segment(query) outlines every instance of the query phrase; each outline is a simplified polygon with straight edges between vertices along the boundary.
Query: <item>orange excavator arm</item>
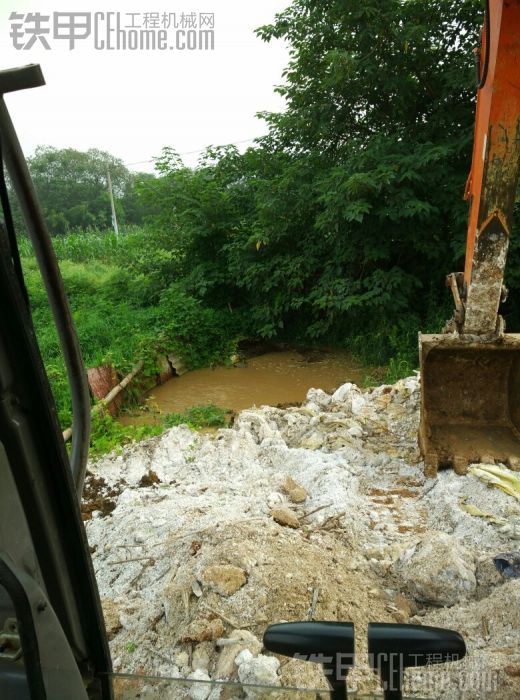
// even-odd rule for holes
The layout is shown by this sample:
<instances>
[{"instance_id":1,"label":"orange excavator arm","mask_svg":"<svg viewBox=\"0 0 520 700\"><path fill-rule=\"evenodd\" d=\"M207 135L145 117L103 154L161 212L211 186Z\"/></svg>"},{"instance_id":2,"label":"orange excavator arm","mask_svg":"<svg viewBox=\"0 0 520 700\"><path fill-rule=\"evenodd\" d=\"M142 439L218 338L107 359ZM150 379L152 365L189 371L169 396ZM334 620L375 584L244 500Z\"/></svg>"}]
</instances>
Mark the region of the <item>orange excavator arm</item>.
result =
<instances>
[{"instance_id":1,"label":"orange excavator arm","mask_svg":"<svg viewBox=\"0 0 520 700\"><path fill-rule=\"evenodd\" d=\"M487 0L487 13L482 35L482 48L480 52L480 70L472 164L466 190L466 197L470 203L465 269L461 296L465 301L465 312L460 329L464 334L491 335L502 330L497 326L498 310L502 295L503 278L512 223L513 208L518 181L520 160L520 0Z\"/></svg>"},{"instance_id":2,"label":"orange excavator arm","mask_svg":"<svg viewBox=\"0 0 520 700\"><path fill-rule=\"evenodd\" d=\"M513 211L520 169L520 0L487 0L481 48L478 56L479 78L472 164L466 188L466 198L470 201L465 271L448 275L447 281L455 299L455 315L440 335L420 335L420 350L422 390L419 441L427 476L435 476L439 468L452 466L457 473L464 474L471 463L498 461L520 471L520 334L505 334L504 322L499 313L499 305L505 297L504 274L513 220Z\"/></svg>"}]
</instances>

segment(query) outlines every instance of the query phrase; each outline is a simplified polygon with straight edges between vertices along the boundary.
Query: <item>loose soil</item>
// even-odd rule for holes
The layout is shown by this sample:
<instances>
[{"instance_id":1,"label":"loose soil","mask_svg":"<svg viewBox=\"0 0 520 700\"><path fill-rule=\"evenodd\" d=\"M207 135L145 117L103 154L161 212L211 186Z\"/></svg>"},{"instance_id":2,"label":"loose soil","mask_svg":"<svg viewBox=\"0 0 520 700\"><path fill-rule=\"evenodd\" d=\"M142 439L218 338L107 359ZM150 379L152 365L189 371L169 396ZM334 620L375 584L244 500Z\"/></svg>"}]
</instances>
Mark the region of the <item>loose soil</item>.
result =
<instances>
[{"instance_id":1,"label":"loose soil","mask_svg":"<svg viewBox=\"0 0 520 700\"><path fill-rule=\"evenodd\" d=\"M307 619L353 621L356 627L357 666L349 675L349 688L367 693L380 689L366 662L366 628L369 622L395 622L442 626L462 632L469 650L466 659L457 663L407 672L407 696L510 700L520 697L520 580L500 576L493 564L494 555L519 549L520 504L502 491L489 488L474 475L458 476L450 470L440 472L436 479L425 479L417 444L420 390L418 378L412 377L397 384L364 391L348 383L333 394L311 389L301 406L282 408L265 406L240 412L231 428L203 435L181 426L91 464L85 508L92 518L86 522L116 672L189 680L184 685L146 681L120 695L126 698L240 698L317 697L315 693L279 695L243 687L240 679L245 677L238 653L245 648L263 665L262 634L270 623ZM283 687L325 688L319 666L279 657L280 667L272 680L281 694ZM454 561L437 561L436 540L449 535ZM435 601L435 594L459 586L462 592L448 608ZM494 516L496 523L469 513L461 504L470 505ZM203 684L218 677L237 683L230 689ZM432 550L432 558L418 556L425 541ZM417 596L414 575L426 591ZM432 565L438 573L428 577Z\"/></svg>"}]
</instances>

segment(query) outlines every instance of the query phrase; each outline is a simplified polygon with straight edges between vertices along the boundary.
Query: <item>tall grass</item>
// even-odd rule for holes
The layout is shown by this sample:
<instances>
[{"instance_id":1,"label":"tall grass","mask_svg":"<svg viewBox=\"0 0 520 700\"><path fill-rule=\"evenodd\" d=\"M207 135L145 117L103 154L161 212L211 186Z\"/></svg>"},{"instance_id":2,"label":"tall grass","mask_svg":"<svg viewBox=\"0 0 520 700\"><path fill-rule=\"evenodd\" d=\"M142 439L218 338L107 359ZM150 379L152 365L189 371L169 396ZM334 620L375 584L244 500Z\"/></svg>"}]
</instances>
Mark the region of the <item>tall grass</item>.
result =
<instances>
[{"instance_id":1,"label":"tall grass","mask_svg":"<svg viewBox=\"0 0 520 700\"><path fill-rule=\"evenodd\" d=\"M181 355L188 366L195 367L221 361L232 353L234 347L233 334L227 316L202 307L198 301L182 292L176 285L176 261L169 250L168 241L155 231L144 228L132 228L117 236L111 231L82 231L52 238L76 326L85 363L88 368L108 363L125 375L139 359L145 362L144 374L155 375L157 354L173 351ZM29 239L20 238L19 245L37 338L56 402L62 428L68 427L72 419L69 387L60 345L39 271ZM142 438L154 431L124 426L106 417L93 422L93 453L98 454L132 438ZM137 398L130 388L125 399Z\"/></svg>"},{"instance_id":2,"label":"tall grass","mask_svg":"<svg viewBox=\"0 0 520 700\"><path fill-rule=\"evenodd\" d=\"M58 260L68 260L73 262L82 263L96 261L110 263L120 262L140 245L144 245L151 234L145 227L128 227L117 236L113 230L102 231L95 229L72 231L65 235L57 235L52 238L52 244ZM21 258L29 258L33 256L33 249L30 239L25 236L20 236L18 242Z\"/></svg>"}]
</instances>

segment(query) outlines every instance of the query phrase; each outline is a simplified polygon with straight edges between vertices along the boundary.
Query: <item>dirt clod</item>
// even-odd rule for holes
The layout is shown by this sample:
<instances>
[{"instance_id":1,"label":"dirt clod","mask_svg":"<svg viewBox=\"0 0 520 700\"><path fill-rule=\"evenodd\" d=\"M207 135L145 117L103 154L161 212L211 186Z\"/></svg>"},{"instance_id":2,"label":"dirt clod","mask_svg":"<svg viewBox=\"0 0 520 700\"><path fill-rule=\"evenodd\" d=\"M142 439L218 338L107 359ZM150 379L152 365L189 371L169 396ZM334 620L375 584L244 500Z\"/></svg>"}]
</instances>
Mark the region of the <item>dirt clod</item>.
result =
<instances>
[{"instance_id":1,"label":"dirt clod","mask_svg":"<svg viewBox=\"0 0 520 700\"><path fill-rule=\"evenodd\" d=\"M190 553L193 557L194 556L199 552L202 546L202 542L199 540L194 540L191 542L190 549Z\"/></svg>"},{"instance_id":2,"label":"dirt clod","mask_svg":"<svg viewBox=\"0 0 520 700\"><path fill-rule=\"evenodd\" d=\"M224 626L221 620L217 618L212 620L203 619L199 618L188 624L181 633L181 641L186 642L201 642L215 640L222 636L224 632Z\"/></svg>"},{"instance_id":3,"label":"dirt clod","mask_svg":"<svg viewBox=\"0 0 520 700\"><path fill-rule=\"evenodd\" d=\"M283 526L289 527L295 529L300 528L300 523L298 518L294 512L288 508L282 507L272 509L270 513L274 521Z\"/></svg>"},{"instance_id":4,"label":"dirt clod","mask_svg":"<svg viewBox=\"0 0 520 700\"><path fill-rule=\"evenodd\" d=\"M121 605L109 599L106 598L101 600L105 623L106 630L109 641L113 639L122 628L120 616Z\"/></svg>"},{"instance_id":5,"label":"dirt clod","mask_svg":"<svg viewBox=\"0 0 520 700\"><path fill-rule=\"evenodd\" d=\"M202 572L202 581L213 590L223 596L230 596L237 592L247 581L246 573L238 567L230 565L218 565L209 567Z\"/></svg>"},{"instance_id":6,"label":"dirt clod","mask_svg":"<svg viewBox=\"0 0 520 700\"><path fill-rule=\"evenodd\" d=\"M98 511L101 517L105 517L111 513L116 507L116 499L120 492L120 488L116 486L108 486L106 482L103 478L95 476L87 472L82 496L81 511L83 521L92 519L94 512Z\"/></svg>"},{"instance_id":7,"label":"dirt clod","mask_svg":"<svg viewBox=\"0 0 520 700\"><path fill-rule=\"evenodd\" d=\"M139 484L140 487L149 487L161 483L161 481L157 475L153 470L150 470L140 479Z\"/></svg>"},{"instance_id":8,"label":"dirt clod","mask_svg":"<svg viewBox=\"0 0 520 700\"><path fill-rule=\"evenodd\" d=\"M291 476L287 477L282 486L283 492L287 494L289 498L293 503L298 504L303 503L306 499L308 495L306 489L296 482Z\"/></svg>"}]
</instances>

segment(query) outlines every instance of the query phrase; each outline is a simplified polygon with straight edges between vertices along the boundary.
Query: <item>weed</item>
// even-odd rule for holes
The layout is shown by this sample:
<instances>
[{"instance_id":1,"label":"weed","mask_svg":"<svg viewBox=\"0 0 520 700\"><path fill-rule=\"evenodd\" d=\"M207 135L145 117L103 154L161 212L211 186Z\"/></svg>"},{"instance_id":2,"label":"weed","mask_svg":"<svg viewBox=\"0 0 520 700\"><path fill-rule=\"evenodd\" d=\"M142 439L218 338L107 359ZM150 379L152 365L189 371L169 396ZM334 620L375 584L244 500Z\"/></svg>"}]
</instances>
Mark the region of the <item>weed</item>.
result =
<instances>
[{"instance_id":1,"label":"weed","mask_svg":"<svg viewBox=\"0 0 520 700\"><path fill-rule=\"evenodd\" d=\"M194 429L224 427L226 424L226 411L210 403L209 405L199 405L191 407L184 413L171 413L166 415L164 419L164 425L169 428L183 424L185 424Z\"/></svg>"},{"instance_id":2,"label":"weed","mask_svg":"<svg viewBox=\"0 0 520 700\"><path fill-rule=\"evenodd\" d=\"M164 430L163 426L143 425L124 425L112 418L108 413L103 414L98 414L93 417L92 426L91 445L90 452L91 456L96 457L116 449L120 449L123 445L138 441L161 434Z\"/></svg>"}]
</instances>

